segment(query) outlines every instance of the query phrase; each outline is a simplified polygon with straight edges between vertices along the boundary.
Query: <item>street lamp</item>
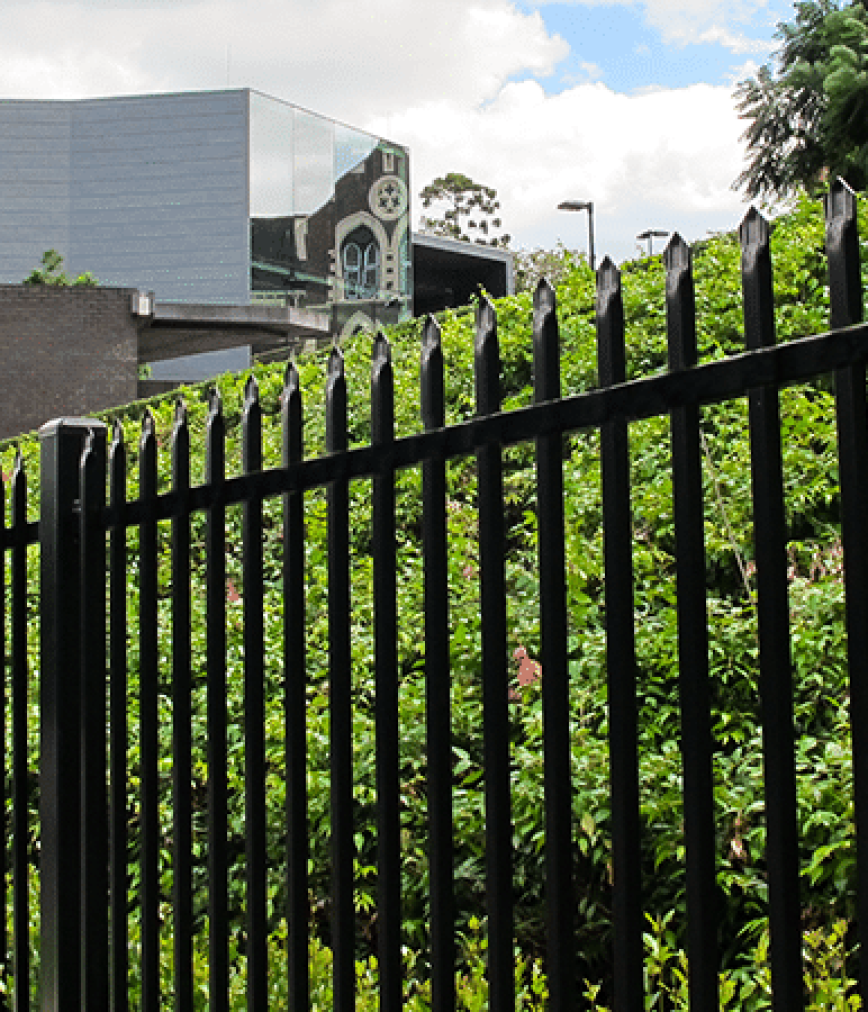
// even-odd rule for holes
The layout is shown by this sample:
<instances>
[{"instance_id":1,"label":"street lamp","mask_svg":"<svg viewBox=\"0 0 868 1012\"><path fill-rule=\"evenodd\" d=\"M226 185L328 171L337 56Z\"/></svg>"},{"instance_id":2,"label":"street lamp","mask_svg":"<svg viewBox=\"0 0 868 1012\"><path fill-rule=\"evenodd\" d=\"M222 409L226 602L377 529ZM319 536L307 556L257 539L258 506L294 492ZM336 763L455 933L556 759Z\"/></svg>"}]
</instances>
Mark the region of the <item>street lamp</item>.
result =
<instances>
[{"instance_id":1,"label":"street lamp","mask_svg":"<svg viewBox=\"0 0 868 1012\"><path fill-rule=\"evenodd\" d=\"M587 210L588 214L589 246L589 263L592 270L595 270L594 234L593 215L594 206L592 201L564 201L558 205L558 210L577 211Z\"/></svg>"},{"instance_id":2,"label":"street lamp","mask_svg":"<svg viewBox=\"0 0 868 1012\"><path fill-rule=\"evenodd\" d=\"M647 240L648 244L648 255L650 258L653 254L652 245L654 237L665 237L671 234L667 231L653 229L649 229L638 234L635 238L642 240Z\"/></svg>"}]
</instances>

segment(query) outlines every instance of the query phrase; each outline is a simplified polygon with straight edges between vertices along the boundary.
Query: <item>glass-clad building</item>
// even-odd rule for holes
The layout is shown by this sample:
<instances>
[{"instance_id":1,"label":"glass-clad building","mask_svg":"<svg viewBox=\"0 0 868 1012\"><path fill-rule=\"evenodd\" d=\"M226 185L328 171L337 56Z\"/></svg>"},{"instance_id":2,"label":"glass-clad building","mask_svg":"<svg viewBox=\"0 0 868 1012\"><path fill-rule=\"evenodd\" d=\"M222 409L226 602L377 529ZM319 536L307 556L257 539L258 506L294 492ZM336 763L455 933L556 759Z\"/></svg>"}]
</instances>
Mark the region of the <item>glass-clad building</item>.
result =
<instances>
[{"instance_id":1,"label":"glass-clad building","mask_svg":"<svg viewBox=\"0 0 868 1012\"><path fill-rule=\"evenodd\" d=\"M336 333L397 319L411 313L408 152L405 148L252 91L249 99L251 300L328 310L332 315Z\"/></svg>"},{"instance_id":2,"label":"glass-clad building","mask_svg":"<svg viewBox=\"0 0 868 1012\"><path fill-rule=\"evenodd\" d=\"M311 309L327 315L335 336L408 316L412 309L408 152L405 148L249 89L67 101L0 100L0 282L20 282L39 262L44 250L58 249L68 273L92 272L103 284L152 290L160 302L243 304L257 302Z\"/></svg>"}]
</instances>

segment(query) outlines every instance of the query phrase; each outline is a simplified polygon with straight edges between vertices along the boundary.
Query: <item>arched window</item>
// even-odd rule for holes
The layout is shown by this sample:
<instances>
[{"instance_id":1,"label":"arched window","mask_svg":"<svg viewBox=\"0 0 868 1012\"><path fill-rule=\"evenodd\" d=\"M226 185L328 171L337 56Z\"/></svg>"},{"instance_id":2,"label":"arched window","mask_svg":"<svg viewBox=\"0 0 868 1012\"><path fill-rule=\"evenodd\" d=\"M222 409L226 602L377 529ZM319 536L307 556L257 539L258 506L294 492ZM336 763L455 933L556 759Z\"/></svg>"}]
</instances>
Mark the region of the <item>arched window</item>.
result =
<instances>
[{"instance_id":1,"label":"arched window","mask_svg":"<svg viewBox=\"0 0 868 1012\"><path fill-rule=\"evenodd\" d=\"M362 226L353 231L344 241L341 252L345 299L376 299L380 284L380 272L381 260L379 247L370 229Z\"/></svg>"},{"instance_id":2,"label":"arched window","mask_svg":"<svg viewBox=\"0 0 868 1012\"><path fill-rule=\"evenodd\" d=\"M362 283L367 297L376 298L379 287L380 269L380 252L376 242L372 241L364 248Z\"/></svg>"},{"instance_id":3,"label":"arched window","mask_svg":"<svg viewBox=\"0 0 868 1012\"><path fill-rule=\"evenodd\" d=\"M357 293L361 285L361 277L362 255L360 248L356 242L348 242L343 246L342 255L344 286L347 298L358 298Z\"/></svg>"}]
</instances>

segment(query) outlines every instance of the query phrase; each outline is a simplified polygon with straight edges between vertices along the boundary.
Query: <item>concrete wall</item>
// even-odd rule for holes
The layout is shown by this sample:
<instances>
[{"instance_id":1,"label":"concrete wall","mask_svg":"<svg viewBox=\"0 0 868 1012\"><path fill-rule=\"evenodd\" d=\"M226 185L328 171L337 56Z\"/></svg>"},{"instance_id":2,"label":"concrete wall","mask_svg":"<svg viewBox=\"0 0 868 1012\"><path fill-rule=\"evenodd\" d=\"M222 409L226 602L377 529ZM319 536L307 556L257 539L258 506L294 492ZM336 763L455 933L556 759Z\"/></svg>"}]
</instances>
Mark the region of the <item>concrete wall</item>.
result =
<instances>
[{"instance_id":1,"label":"concrete wall","mask_svg":"<svg viewBox=\"0 0 868 1012\"><path fill-rule=\"evenodd\" d=\"M134 400L137 395L137 322L130 312L132 289L68 288L0 284L0 440L33 430L54 417L84 415Z\"/></svg>"}]
</instances>

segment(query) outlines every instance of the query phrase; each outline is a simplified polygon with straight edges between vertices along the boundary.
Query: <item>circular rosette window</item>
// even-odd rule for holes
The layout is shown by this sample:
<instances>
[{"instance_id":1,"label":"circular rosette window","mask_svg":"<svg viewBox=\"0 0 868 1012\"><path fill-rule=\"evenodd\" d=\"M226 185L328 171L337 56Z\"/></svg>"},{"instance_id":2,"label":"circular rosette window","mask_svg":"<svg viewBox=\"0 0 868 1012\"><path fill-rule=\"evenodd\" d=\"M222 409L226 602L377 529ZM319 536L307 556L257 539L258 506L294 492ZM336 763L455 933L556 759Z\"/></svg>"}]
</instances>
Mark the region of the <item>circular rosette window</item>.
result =
<instances>
[{"instance_id":1,"label":"circular rosette window","mask_svg":"<svg viewBox=\"0 0 868 1012\"><path fill-rule=\"evenodd\" d=\"M375 182L371 188L369 196L369 204L374 215L381 220L390 221L398 220L406 211L408 206L407 186L398 176L388 175L382 177Z\"/></svg>"}]
</instances>

